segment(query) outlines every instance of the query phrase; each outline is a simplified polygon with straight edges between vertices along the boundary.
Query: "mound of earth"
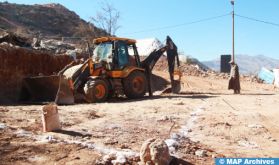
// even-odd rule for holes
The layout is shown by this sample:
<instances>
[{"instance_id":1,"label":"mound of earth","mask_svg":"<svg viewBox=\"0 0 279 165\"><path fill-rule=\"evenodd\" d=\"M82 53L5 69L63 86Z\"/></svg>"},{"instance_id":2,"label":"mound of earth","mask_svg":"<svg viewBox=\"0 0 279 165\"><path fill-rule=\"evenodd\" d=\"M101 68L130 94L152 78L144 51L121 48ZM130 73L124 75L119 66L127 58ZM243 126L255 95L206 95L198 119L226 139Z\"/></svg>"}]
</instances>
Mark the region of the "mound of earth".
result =
<instances>
[{"instance_id":1,"label":"mound of earth","mask_svg":"<svg viewBox=\"0 0 279 165\"><path fill-rule=\"evenodd\" d=\"M46 53L41 51L37 51L25 48L17 47L12 47L8 45L0 45L0 80L1 78L0 85L0 103L5 103L12 102L16 101L20 91L22 80L25 77L29 76L46 75L50 75L55 73L62 69L63 67L71 61L71 56L61 55L57 56Z\"/></svg>"}]
</instances>

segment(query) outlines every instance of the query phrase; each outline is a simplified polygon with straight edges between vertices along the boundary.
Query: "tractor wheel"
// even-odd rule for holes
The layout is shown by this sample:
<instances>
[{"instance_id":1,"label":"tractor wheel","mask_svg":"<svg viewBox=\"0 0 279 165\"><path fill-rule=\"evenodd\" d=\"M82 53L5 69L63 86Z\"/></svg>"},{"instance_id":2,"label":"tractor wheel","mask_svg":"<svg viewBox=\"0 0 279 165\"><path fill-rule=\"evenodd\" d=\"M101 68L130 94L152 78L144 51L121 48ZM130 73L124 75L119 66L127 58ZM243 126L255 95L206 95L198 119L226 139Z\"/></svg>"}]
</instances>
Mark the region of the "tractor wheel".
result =
<instances>
[{"instance_id":1,"label":"tractor wheel","mask_svg":"<svg viewBox=\"0 0 279 165\"><path fill-rule=\"evenodd\" d=\"M146 77L144 73L140 71L133 71L128 77L123 80L123 84L124 90L125 95L129 98L139 98L144 96L146 92L147 84L147 82Z\"/></svg>"},{"instance_id":2,"label":"tractor wheel","mask_svg":"<svg viewBox=\"0 0 279 165\"><path fill-rule=\"evenodd\" d=\"M102 102L106 100L107 100L108 94L108 85L106 81L100 79L97 79L93 80L88 80L86 84L85 85L84 89L86 100L91 103Z\"/></svg>"}]
</instances>

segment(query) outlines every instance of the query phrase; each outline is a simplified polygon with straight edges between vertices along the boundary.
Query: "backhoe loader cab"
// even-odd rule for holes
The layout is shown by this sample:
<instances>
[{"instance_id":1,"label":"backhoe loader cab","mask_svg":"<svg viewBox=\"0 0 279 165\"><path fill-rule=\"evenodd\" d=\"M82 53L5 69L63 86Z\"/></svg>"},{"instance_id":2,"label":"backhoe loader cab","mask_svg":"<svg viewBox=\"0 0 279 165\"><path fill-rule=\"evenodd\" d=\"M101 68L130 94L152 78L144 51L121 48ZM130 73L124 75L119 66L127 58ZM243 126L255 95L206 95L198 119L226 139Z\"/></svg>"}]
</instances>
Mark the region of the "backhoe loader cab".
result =
<instances>
[{"instance_id":1,"label":"backhoe loader cab","mask_svg":"<svg viewBox=\"0 0 279 165\"><path fill-rule=\"evenodd\" d=\"M137 42L134 40L124 38L110 37L104 37L102 38L96 39L94 40L95 48L93 52L93 56L92 58L94 62L105 62L109 64L107 69L111 70L114 69L122 69L127 66L135 66L140 67L140 62L136 46L135 43Z\"/></svg>"}]
</instances>

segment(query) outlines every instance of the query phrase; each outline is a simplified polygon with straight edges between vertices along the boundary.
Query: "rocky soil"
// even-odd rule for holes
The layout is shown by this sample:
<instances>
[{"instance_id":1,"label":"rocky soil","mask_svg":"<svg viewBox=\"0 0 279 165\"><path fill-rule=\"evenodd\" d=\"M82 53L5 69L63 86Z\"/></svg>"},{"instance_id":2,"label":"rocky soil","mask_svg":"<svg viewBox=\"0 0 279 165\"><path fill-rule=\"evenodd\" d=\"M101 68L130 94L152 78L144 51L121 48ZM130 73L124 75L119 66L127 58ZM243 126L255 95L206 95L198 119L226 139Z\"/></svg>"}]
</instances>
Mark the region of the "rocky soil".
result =
<instances>
[{"instance_id":1,"label":"rocky soil","mask_svg":"<svg viewBox=\"0 0 279 165\"><path fill-rule=\"evenodd\" d=\"M172 164L214 164L214 157L278 157L279 140L278 115L279 98L278 90L269 85L246 81L242 81L242 95L233 95L231 91L227 91L227 80L208 77L184 76L182 80L184 84L181 94L167 94L156 92L156 96L135 100L129 100L124 98L114 99L104 103L94 104L80 104L69 106L59 106L59 115L63 129L58 132L42 133L41 111L43 105L12 105L0 106L0 154L1 164L80 164L137 164L140 160L140 149L145 140L152 138L161 139L167 144L172 158ZM155 74L168 78L166 72L156 71Z\"/></svg>"}]
</instances>

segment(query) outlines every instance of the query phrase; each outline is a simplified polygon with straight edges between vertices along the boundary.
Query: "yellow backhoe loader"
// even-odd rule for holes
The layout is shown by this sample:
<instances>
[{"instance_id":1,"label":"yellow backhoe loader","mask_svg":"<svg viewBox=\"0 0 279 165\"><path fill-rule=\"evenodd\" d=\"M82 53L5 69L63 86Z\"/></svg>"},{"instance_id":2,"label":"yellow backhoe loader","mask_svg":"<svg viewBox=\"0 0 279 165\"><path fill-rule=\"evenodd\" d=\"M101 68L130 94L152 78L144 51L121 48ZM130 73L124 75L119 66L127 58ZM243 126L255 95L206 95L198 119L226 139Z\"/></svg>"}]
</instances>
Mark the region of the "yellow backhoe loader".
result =
<instances>
[{"instance_id":1,"label":"yellow backhoe loader","mask_svg":"<svg viewBox=\"0 0 279 165\"><path fill-rule=\"evenodd\" d=\"M142 61L140 60L136 45L136 41L132 39L113 37L102 37L94 40L94 47L93 55L81 64L77 65L73 62L60 71L58 75L29 77L24 79L21 92L20 99L21 102L55 102L58 104L74 104L80 97L87 101L92 103L105 101L110 97L121 95L125 95L129 98L141 98L148 92L150 96L152 96L151 81L150 77L153 67L161 56L166 52L169 66L169 70L172 88L172 92L178 92L180 89L180 82L181 74L179 70L175 70L175 63L177 63L177 68L179 68L179 61L177 52L177 48L169 36L167 36L166 45L159 49L154 51ZM174 80L174 75L178 75L178 79Z\"/></svg>"}]
</instances>

